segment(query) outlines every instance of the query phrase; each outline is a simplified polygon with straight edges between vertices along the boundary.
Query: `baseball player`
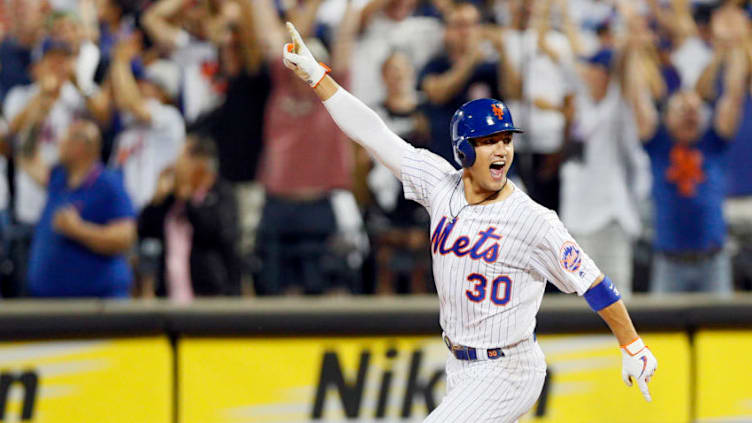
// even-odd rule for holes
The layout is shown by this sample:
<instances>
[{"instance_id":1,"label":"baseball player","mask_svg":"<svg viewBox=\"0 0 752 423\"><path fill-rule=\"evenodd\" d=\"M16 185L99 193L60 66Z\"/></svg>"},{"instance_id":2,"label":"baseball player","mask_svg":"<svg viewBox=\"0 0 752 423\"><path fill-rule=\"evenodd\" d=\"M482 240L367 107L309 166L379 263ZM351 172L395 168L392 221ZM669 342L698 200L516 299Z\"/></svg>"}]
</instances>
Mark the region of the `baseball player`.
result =
<instances>
[{"instance_id":1,"label":"baseball player","mask_svg":"<svg viewBox=\"0 0 752 423\"><path fill-rule=\"evenodd\" d=\"M544 356L534 337L535 317L543 296L546 280L551 281L562 291L584 296L588 303L606 322L620 343L623 359L622 379L630 387L635 380L646 400L651 400L647 384L657 367L657 361L635 330L619 293L568 233L554 212L535 203L506 177L514 157L513 133L522 131L515 127L509 111L502 102L491 99L473 100L458 109L450 123L455 159L464 167L458 171L442 158L426 150L413 147L388 129L378 115L341 87L328 75L329 69L315 60L292 24L287 23L293 42L284 46L284 63L314 89L339 127L394 173L402 181L406 198L416 201L427 209L431 218L431 248L436 286L440 302L440 323L444 333L443 338L451 353L446 364L447 394L424 422L514 422L533 406L542 389L546 368Z\"/></svg>"}]
</instances>

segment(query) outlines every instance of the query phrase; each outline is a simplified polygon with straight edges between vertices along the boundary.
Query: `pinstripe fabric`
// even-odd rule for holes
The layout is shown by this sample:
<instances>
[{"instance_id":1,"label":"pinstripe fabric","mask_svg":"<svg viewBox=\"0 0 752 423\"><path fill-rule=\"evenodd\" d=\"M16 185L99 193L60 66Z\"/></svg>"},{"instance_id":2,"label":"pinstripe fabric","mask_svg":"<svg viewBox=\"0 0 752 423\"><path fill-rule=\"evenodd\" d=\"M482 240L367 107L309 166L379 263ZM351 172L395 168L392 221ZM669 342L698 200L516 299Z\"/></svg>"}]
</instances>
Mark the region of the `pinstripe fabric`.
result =
<instances>
[{"instance_id":1,"label":"pinstripe fabric","mask_svg":"<svg viewBox=\"0 0 752 423\"><path fill-rule=\"evenodd\" d=\"M517 357L481 362L460 362L452 357L447 366L449 394L427 421L513 421L533 404L540 392L545 372L545 363L539 348L531 341L536 322L536 315L543 297L546 280L552 281L561 291L582 295L600 274L600 270L580 248L562 224L555 213L537 204L510 182L515 191L504 200L482 205L467 206L461 172L457 171L442 158L423 149L415 149L404 156L401 166L401 178L406 198L417 201L428 209L431 219L431 247L434 277L440 302L440 323L444 332L455 344L484 349L514 345Z\"/></svg>"},{"instance_id":2,"label":"pinstripe fabric","mask_svg":"<svg viewBox=\"0 0 752 423\"><path fill-rule=\"evenodd\" d=\"M531 408L537 399L542 389L545 376L545 362L543 354L538 344L529 338L510 348L503 348L505 356L495 361L470 362L458 360L450 354L446 364L447 382L447 393L439 405L423 422L429 423L452 422L490 422L499 423L514 422Z\"/></svg>"}]
</instances>

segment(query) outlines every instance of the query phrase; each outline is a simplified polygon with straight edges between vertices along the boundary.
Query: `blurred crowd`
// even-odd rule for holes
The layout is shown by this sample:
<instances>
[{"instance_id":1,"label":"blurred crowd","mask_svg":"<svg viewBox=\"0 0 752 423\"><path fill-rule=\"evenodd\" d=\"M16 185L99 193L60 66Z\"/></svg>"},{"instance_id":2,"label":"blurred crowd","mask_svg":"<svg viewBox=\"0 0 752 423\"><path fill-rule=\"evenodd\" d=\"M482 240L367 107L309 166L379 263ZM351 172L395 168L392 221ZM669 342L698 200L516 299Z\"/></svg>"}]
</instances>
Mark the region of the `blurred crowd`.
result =
<instances>
[{"instance_id":1,"label":"blurred crowd","mask_svg":"<svg viewBox=\"0 0 752 423\"><path fill-rule=\"evenodd\" d=\"M456 108L477 97L504 99L523 134L515 135L516 158L510 176L536 201L558 212L566 227L626 297L632 292L704 291L723 296L752 288L752 61L751 2L741 0L4 0L0 1L0 289L1 297L167 297L183 303L200 296L245 295L432 293L428 214L418 205L403 198L400 182L339 130L313 92L281 64L282 45L289 40L283 22L293 21L316 58L329 66L336 80L379 113L389 127L411 144L436 152L458 168L450 142L449 122Z\"/></svg>"}]
</instances>

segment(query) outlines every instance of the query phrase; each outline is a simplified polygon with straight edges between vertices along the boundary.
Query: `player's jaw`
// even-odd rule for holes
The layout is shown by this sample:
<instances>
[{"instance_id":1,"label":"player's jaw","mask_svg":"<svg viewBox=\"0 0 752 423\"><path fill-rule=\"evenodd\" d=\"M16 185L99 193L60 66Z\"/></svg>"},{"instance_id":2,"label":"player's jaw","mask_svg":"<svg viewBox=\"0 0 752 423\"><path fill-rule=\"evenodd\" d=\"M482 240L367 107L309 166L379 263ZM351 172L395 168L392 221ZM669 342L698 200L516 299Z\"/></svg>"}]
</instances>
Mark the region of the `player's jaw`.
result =
<instances>
[{"instance_id":1,"label":"player's jaw","mask_svg":"<svg viewBox=\"0 0 752 423\"><path fill-rule=\"evenodd\" d=\"M511 166L514 156L514 147L512 141L513 134L510 132L502 132L485 137L473 139L472 142L475 148L476 155L476 159L473 165L470 169L474 181L481 189L489 191L496 191L502 188L506 180L508 171Z\"/></svg>"}]
</instances>

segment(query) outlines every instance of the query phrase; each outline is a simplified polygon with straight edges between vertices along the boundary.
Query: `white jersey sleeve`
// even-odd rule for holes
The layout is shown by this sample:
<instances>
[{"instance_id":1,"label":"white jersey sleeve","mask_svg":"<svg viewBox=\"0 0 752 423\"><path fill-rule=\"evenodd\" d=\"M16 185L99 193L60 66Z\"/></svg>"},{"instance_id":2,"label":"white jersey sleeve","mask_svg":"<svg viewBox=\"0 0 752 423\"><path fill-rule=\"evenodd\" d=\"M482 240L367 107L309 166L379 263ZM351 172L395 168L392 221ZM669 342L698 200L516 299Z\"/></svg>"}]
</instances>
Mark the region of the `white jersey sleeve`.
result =
<instances>
[{"instance_id":1,"label":"white jersey sleeve","mask_svg":"<svg viewBox=\"0 0 752 423\"><path fill-rule=\"evenodd\" d=\"M415 148L391 131L375 111L369 108L361 101L340 87L330 98L323 102L324 105L334 121L347 136L362 146L378 161L388 168L397 178L401 180L401 172L400 167L404 156Z\"/></svg>"},{"instance_id":2,"label":"white jersey sleeve","mask_svg":"<svg viewBox=\"0 0 752 423\"><path fill-rule=\"evenodd\" d=\"M553 211L548 211L543 223L545 227L533 248L530 264L533 269L555 285L563 292L568 293L575 292L579 295L583 295L601 274L601 272L590 257L586 254L576 242Z\"/></svg>"},{"instance_id":3,"label":"white jersey sleeve","mask_svg":"<svg viewBox=\"0 0 752 423\"><path fill-rule=\"evenodd\" d=\"M448 163L445 159L425 149L414 149L403 156L401 167L401 177L405 198L419 203L430 210L430 203L431 195L440 182L449 175L457 172L452 165Z\"/></svg>"}]
</instances>

